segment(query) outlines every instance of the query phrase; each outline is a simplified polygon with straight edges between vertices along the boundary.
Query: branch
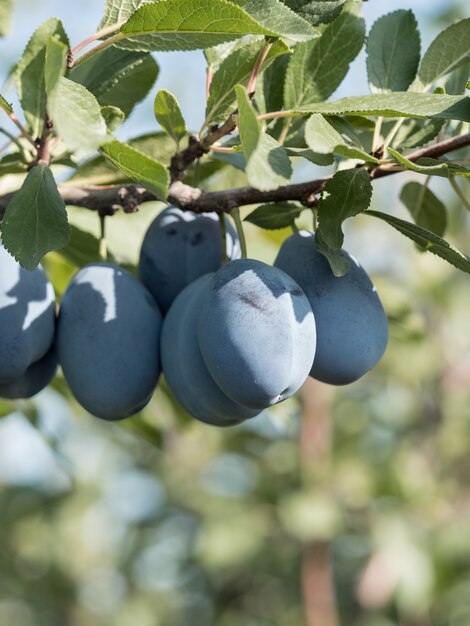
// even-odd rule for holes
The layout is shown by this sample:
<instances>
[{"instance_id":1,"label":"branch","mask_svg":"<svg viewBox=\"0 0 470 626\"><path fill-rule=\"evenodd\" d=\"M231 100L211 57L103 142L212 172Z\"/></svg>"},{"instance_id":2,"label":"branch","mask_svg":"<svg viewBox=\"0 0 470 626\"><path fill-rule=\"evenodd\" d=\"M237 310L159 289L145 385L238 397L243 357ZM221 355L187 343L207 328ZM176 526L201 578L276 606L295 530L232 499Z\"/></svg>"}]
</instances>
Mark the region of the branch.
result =
<instances>
[{"instance_id":1,"label":"branch","mask_svg":"<svg viewBox=\"0 0 470 626\"><path fill-rule=\"evenodd\" d=\"M298 201L308 206L312 204L315 195L321 193L329 177L285 186L269 191L262 191L249 187L235 188L222 191L208 192L185 184L179 180L175 180L170 186L168 202L186 210L190 210L196 213L207 212L230 212L233 208L252 204L291 201ZM135 212L142 203L156 200L152 194L140 185L128 184L127 185L76 187L61 185L59 189L64 202L69 205L87 208L105 214L112 214L116 211ZM409 160L415 161L422 157L438 157L470 144L470 132L441 142L406 155ZM404 171L400 166L393 164L385 164L371 171L371 179L379 178ZM2 218L6 207L15 194L10 193L0 197L0 218Z\"/></svg>"}]
</instances>

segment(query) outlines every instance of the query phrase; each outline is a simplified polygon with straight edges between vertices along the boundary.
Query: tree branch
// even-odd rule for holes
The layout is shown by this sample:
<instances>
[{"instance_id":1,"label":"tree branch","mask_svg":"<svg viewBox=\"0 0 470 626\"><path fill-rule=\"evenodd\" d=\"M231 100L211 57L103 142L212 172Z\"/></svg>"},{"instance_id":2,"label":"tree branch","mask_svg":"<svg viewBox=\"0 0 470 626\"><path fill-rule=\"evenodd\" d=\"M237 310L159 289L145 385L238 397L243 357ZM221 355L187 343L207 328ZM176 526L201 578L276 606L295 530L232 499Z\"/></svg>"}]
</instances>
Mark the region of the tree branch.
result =
<instances>
[{"instance_id":1,"label":"tree branch","mask_svg":"<svg viewBox=\"0 0 470 626\"><path fill-rule=\"evenodd\" d=\"M326 177L308 182L284 186L270 191L262 191L249 187L235 188L222 191L208 192L185 184L176 179L170 186L168 202L186 210L190 210L196 213L207 212L230 212L234 207L262 203L271 203L289 201L297 201L307 205L311 205L315 195L321 193L329 177ZM135 212L142 203L156 200L154 196L142 186L133 184L109 186L91 186L78 188L67 185L60 185L59 190L66 204L85 208L105 214L112 214L116 211ZM470 132L418 150L405 156L412 162L424 157L438 157L470 144ZM400 166L393 164L385 164L371 171L371 179L379 178L404 171ZM3 218L4 211L15 193L0 196L0 218Z\"/></svg>"}]
</instances>

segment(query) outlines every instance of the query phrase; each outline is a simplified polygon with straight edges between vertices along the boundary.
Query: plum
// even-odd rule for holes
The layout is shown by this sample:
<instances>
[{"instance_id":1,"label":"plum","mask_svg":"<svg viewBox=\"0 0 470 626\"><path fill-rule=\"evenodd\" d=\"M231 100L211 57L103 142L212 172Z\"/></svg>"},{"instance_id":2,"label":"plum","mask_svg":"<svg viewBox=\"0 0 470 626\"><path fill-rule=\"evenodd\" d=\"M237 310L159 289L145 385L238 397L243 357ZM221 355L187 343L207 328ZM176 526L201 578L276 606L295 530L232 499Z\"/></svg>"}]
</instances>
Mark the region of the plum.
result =
<instances>
[{"instance_id":1,"label":"plum","mask_svg":"<svg viewBox=\"0 0 470 626\"><path fill-rule=\"evenodd\" d=\"M99 263L86 266L77 273L64 293L59 314L57 330L57 346L58 358L66 380L77 401L92 414L105 420L120 420L138 412L149 402L161 372L159 353L162 316L151 295L142 284L127 272L115 265L107 263Z\"/></svg>"},{"instance_id":2,"label":"plum","mask_svg":"<svg viewBox=\"0 0 470 626\"><path fill-rule=\"evenodd\" d=\"M139 274L142 281L152 294L164 315L180 291L186 286L204 274L216 271L222 264L222 245L218 216L213 213L196 214L173 207L169 207L162 212L149 227L142 245L139 264ZM227 255L230 260L240 257L240 248L236 231L227 220Z\"/></svg>"},{"instance_id":3,"label":"plum","mask_svg":"<svg viewBox=\"0 0 470 626\"><path fill-rule=\"evenodd\" d=\"M212 276L202 304L198 325L199 344L204 361L212 377L226 395L239 404L256 409L266 408L289 397L303 384L309 373L314 359L316 340L315 320L308 300L299 285L289 276L279 269L253 259L240 259L227 264Z\"/></svg>"},{"instance_id":4,"label":"plum","mask_svg":"<svg viewBox=\"0 0 470 626\"><path fill-rule=\"evenodd\" d=\"M56 314L54 290L42 268L31 271L24 270L4 248L0 245L0 384L20 379L31 365L41 359L51 348L54 338Z\"/></svg>"},{"instance_id":5,"label":"plum","mask_svg":"<svg viewBox=\"0 0 470 626\"><path fill-rule=\"evenodd\" d=\"M46 387L53 379L57 370L57 354L53 345L48 353L39 360L34 363L19 377L11 381L0 383L0 397L10 399L21 399L30 398L34 396Z\"/></svg>"},{"instance_id":6,"label":"plum","mask_svg":"<svg viewBox=\"0 0 470 626\"><path fill-rule=\"evenodd\" d=\"M295 279L305 292L313 310L317 326L317 349L311 372L313 378L334 385L343 385L351 383L360 378L378 362L384 353L388 340L388 324L386 315L376 290L365 270L347 252L342 251L343 256L351 261L351 268L344 277L335 277L326 258L316 249L314 233L302 231L289 237L283 242L275 262L275 266L285 271Z\"/></svg>"},{"instance_id":7,"label":"plum","mask_svg":"<svg viewBox=\"0 0 470 626\"><path fill-rule=\"evenodd\" d=\"M187 286L178 296L172 305L163 323L161 346L162 367L166 381L176 400L193 417L203 422L218 426L226 426L233 425L257 415L259 411L244 407L232 401L218 386L210 375L206 367L199 348L197 333L198 316L213 274L206 274Z\"/></svg>"}]
</instances>

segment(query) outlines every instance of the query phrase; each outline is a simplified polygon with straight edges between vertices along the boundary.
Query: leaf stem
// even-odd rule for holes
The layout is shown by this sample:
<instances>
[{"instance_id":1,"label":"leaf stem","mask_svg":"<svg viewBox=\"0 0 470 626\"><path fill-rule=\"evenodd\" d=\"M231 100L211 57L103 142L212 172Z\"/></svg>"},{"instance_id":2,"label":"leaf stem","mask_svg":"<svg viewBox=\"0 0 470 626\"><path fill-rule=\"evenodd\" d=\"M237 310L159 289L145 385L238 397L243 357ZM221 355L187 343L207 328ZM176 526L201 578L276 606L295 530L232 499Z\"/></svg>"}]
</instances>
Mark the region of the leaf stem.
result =
<instances>
[{"instance_id":1,"label":"leaf stem","mask_svg":"<svg viewBox=\"0 0 470 626\"><path fill-rule=\"evenodd\" d=\"M383 148L384 153L385 153L395 137L398 131L406 120L406 118L400 118L395 124L387 136L384 141Z\"/></svg>"},{"instance_id":2,"label":"leaf stem","mask_svg":"<svg viewBox=\"0 0 470 626\"><path fill-rule=\"evenodd\" d=\"M227 248L227 232L225 214L220 212L218 216L219 221L221 239L222 255L222 265L226 265L228 261Z\"/></svg>"},{"instance_id":3,"label":"leaf stem","mask_svg":"<svg viewBox=\"0 0 470 626\"><path fill-rule=\"evenodd\" d=\"M257 80L260 73L263 65L271 48L274 42L266 40L264 45L260 52L248 82L247 87L247 93L250 95L255 92Z\"/></svg>"},{"instance_id":4,"label":"leaf stem","mask_svg":"<svg viewBox=\"0 0 470 626\"><path fill-rule=\"evenodd\" d=\"M119 29L122 23L114 24L98 31L91 36L81 42L77 45L70 51L73 58L83 49L95 41L100 39L114 32Z\"/></svg>"},{"instance_id":5,"label":"leaf stem","mask_svg":"<svg viewBox=\"0 0 470 626\"><path fill-rule=\"evenodd\" d=\"M35 141L34 140L31 136L26 129L18 119L14 113L12 112L13 113L8 113L8 116L13 123L19 130L22 136L34 147L36 147Z\"/></svg>"},{"instance_id":6,"label":"leaf stem","mask_svg":"<svg viewBox=\"0 0 470 626\"><path fill-rule=\"evenodd\" d=\"M127 36L119 31L117 34L107 39L91 50L80 57L74 62L73 67L77 67L78 66L90 58L102 51L124 39Z\"/></svg>"},{"instance_id":7,"label":"leaf stem","mask_svg":"<svg viewBox=\"0 0 470 626\"><path fill-rule=\"evenodd\" d=\"M449 181L456 194L459 198L466 209L470 212L470 203L463 193L458 184L456 181L455 176L450 176Z\"/></svg>"},{"instance_id":8,"label":"leaf stem","mask_svg":"<svg viewBox=\"0 0 470 626\"><path fill-rule=\"evenodd\" d=\"M234 207L231 212L233 218L235 222L236 228L240 243L241 253L241 257L246 260L247 256L247 245L242 222L240 214L240 210L239 207Z\"/></svg>"},{"instance_id":9,"label":"leaf stem","mask_svg":"<svg viewBox=\"0 0 470 626\"><path fill-rule=\"evenodd\" d=\"M106 237L106 216L102 213L99 214L100 226L99 254L101 261L107 261L108 253Z\"/></svg>"},{"instance_id":10,"label":"leaf stem","mask_svg":"<svg viewBox=\"0 0 470 626\"><path fill-rule=\"evenodd\" d=\"M380 139L383 121L383 117L379 116L376 121L376 123L374 129L373 137L372 142L372 155L376 152L379 147L380 143Z\"/></svg>"},{"instance_id":11,"label":"leaf stem","mask_svg":"<svg viewBox=\"0 0 470 626\"><path fill-rule=\"evenodd\" d=\"M256 119L263 120L269 120L273 119L282 118L294 117L300 115L294 111L288 111L290 110L286 111L280 111L270 112L258 115Z\"/></svg>"},{"instance_id":12,"label":"leaf stem","mask_svg":"<svg viewBox=\"0 0 470 626\"><path fill-rule=\"evenodd\" d=\"M17 146L25 162L28 162L29 158L30 158L26 152L24 147L19 140L19 138L15 136L11 133L5 129L0 127L0 133L1 133L10 139L10 142L0 149L0 154L3 153L13 142Z\"/></svg>"}]
</instances>

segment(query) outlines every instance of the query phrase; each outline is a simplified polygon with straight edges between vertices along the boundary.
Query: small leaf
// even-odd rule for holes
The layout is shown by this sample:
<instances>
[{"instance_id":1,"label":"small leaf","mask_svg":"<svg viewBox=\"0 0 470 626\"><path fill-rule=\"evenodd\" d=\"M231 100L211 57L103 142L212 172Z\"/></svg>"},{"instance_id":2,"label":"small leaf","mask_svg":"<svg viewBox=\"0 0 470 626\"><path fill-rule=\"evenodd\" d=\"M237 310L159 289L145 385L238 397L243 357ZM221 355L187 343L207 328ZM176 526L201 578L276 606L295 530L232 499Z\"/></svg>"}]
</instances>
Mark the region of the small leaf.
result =
<instances>
[{"instance_id":1,"label":"small leaf","mask_svg":"<svg viewBox=\"0 0 470 626\"><path fill-rule=\"evenodd\" d=\"M121 126L125 120L125 115L122 110L115 106L111 106L107 105L101 107L101 113L109 131L112 132Z\"/></svg>"},{"instance_id":2,"label":"small leaf","mask_svg":"<svg viewBox=\"0 0 470 626\"><path fill-rule=\"evenodd\" d=\"M7 206L2 224L2 238L4 246L17 260L26 269L33 270L37 267L41 259L47 252L61 248L67 244L70 236L70 230L64 203L60 195L51 171L47 166L39 164L30 171L21 188Z\"/></svg>"},{"instance_id":3,"label":"small leaf","mask_svg":"<svg viewBox=\"0 0 470 626\"><path fill-rule=\"evenodd\" d=\"M250 184L258 190L271 190L287 183L292 175L292 166L285 149L277 143L275 139L263 132L255 111L250 101L245 88L241 86L236 86L239 115L239 128L243 149L247 162L246 173Z\"/></svg>"},{"instance_id":4,"label":"small leaf","mask_svg":"<svg viewBox=\"0 0 470 626\"><path fill-rule=\"evenodd\" d=\"M45 70L45 84L46 92L49 96L53 92L60 78L65 75L66 67L66 63L68 50L67 46L55 38L50 38L46 45Z\"/></svg>"},{"instance_id":5,"label":"small leaf","mask_svg":"<svg viewBox=\"0 0 470 626\"><path fill-rule=\"evenodd\" d=\"M412 162L404 156L393 149L389 148L389 151L392 157L401 165L408 170L423 174L429 176L433 175L447 178L452 174L468 176L470 172L468 169L460 165L434 159L420 159L416 162Z\"/></svg>"},{"instance_id":6,"label":"small leaf","mask_svg":"<svg viewBox=\"0 0 470 626\"><path fill-rule=\"evenodd\" d=\"M292 203L274 203L260 206L247 216L244 221L249 222L263 229L272 230L280 229L292 226L295 220L305 208Z\"/></svg>"},{"instance_id":7,"label":"small leaf","mask_svg":"<svg viewBox=\"0 0 470 626\"><path fill-rule=\"evenodd\" d=\"M396 92L388 94L375 94L363 96L353 96L334 101L305 104L295 109L301 115L307 112L329 114L340 114L373 115L387 117L427 118L432 117L444 119L452 119L464 121L470 121L470 98L466 97L435 94L407 92Z\"/></svg>"},{"instance_id":8,"label":"small leaf","mask_svg":"<svg viewBox=\"0 0 470 626\"><path fill-rule=\"evenodd\" d=\"M250 0L244 4L244 10L255 18L257 22L277 33L277 35L294 42L304 42L318 36L318 32L302 17L298 15L283 3L278 0Z\"/></svg>"},{"instance_id":9,"label":"small leaf","mask_svg":"<svg viewBox=\"0 0 470 626\"><path fill-rule=\"evenodd\" d=\"M344 237L341 226L345 220L367 210L372 196L372 187L368 173L362 169L355 168L339 171L325 184L325 191L328 195L321 199L318 210L319 230L327 246L334 249L339 249L343 246Z\"/></svg>"},{"instance_id":10,"label":"small leaf","mask_svg":"<svg viewBox=\"0 0 470 626\"><path fill-rule=\"evenodd\" d=\"M326 166L330 165L334 162L334 158L332 154L322 154L314 151L308 148L295 148L287 146L285 149L288 155L292 157L296 157L305 159L316 165L322 166Z\"/></svg>"},{"instance_id":11,"label":"small leaf","mask_svg":"<svg viewBox=\"0 0 470 626\"><path fill-rule=\"evenodd\" d=\"M13 5L12 0L0 0L0 37L8 34L10 30L11 20L11 16Z\"/></svg>"},{"instance_id":12,"label":"small leaf","mask_svg":"<svg viewBox=\"0 0 470 626\"><path fill-rule=\"evenodd\" d=\"M144 5L156 1L154 0L106 0L105 14L97 30L101 30L115 24L122 24L139 8Z\"/></svg>"},{"instance_id":13,"label":"small leaf","mask_svg":"<svg viewBox=\"0 0 470 626\"><path fill-rule=\"evenodd\" d=\"M181 140L187 133L186 125L178 102L175 96L167 90L162 89L157 93L154 104L155 117L162 128L169 136L173 138L178 147Z\"/></svg>"},{"instance_id":14,"label":"small leaf","mask_svg":"<svg viewBox=\"0 0 470 626\"><path fill-rule=\"evenodd\" d=\"M436 80L462 65L466 63L470 60L470 17L455 23L439 34L431 44L423 57L418 73L418 79L424 89L430 87Z\"/></svg>"},{"instance_id":15,"label":"small leaf","mask_svg":"<svg viewBox=\"0 0 470 626\"><path fill-rule=\"evenodd\" d=\"M434 233L419 226L381 212L369 210L364 215L370 215L378 218L388 223L404 235L416 243L421 247L445 260L456 268L470 274L470 258L465 255L446 241Z\"/></svg>"},{"instance_id":16,"label":"small leaf","mask_svg":"<svg viewBox=\"0 0 470 626\"><path fill-rule=\"evenodd\" d=\"M412 181L404 185L400 194L400 199L409 211L412 216L415 223L440 236L444 234L447 224L447 218L446 209L443 204L428 187L417 182Z\"/></svg>"},{"instance_id":17,"label":"small leaf","mask_svg":"<svg viewBox=\"0 0 470 626\"><path fill-rule=\"evenodd\" d=\"M159 200L166 200L168 194L169 180L169 173L167 169L164 165L132 147L115 140L102 147L101 152L108 159L128 177L135 181L140 183L155 195Z\"/></svg>"},{"instance_id":18,"label":"small leaf","mask_svg":"<svg viewBox=\"0 0 470 626\"><path fill-rule=\"evenodd\" d=\"M349 68L350 63L355 59L363 46L365 34L365 21L357 14L360 9L360 3L355 3L348 6L336 20L327 26L319 38L306 43L297 45L289 63L285 80L284 95L285 108L290 109L296 109L307 103L324 101L333 93L343 80Z\"/></svg>"},{"instance_id":19,"label":"small leaf","mask_svg":"<svg viewBox=\"0 0 470 626\"><path fill-rule=\"evenodd\" d=\"M13 113L13 109L11 105L4 97L0 95L0 108L2 109L9 115Z\"/></svg>"},{"instance_id":20,"label":"small leaf","mask_svg":"<svg viewBox=\"0 0 470 626\"><path fill-rule=\"evenodd\" d=\"M379 18L373 25L368 38L367 47L367 70L370 87L372 92L405 91L415 78L420 58L420 37L415 16L411 10L397 10Z\"/></svg>"},{"instance_id":21,"label":"small leaf","mask_svg":"<svg viewBox=\"0 0 470 626\"><path fill-rule=\"evenodd\" d=\"M148 53L129 51L112 46L89 58L71 71L68 77L76 82L81 84L94 94L101 106L110 105L119 107L127 116L131 113L137 103L144 99L150 91L158 76L159 68L155 60Z\"/></svg>"},{"instance_id":22,"label":"small leaf","mask_svg":"<svg viewBox=\"0 0 470 626\"><path fill-rule=\"evenodd\" d=\"M333 20L338 16L347 0L285 0L285 4L312 24L317 25L323 23L327 23Z\"/></svg>"},{"instance_id":23,"label":"small leaf","mask_svg":"<svg viewBox=\"0 0 470 626\"><path fill-rule=\"evenodd\" d=\"M315 235L316 248L327 260L333 273L337 277L341 277L347 274L350 268L350 261L344 254L341 249L331 248L325 241L319 229Z\"/></svg>"},{"instance_id":24,"label":"small leaf","mask_svg":"<svg viewBox=\"0 0 470 626\"><path fill-rule=\"evenodd\" d=\"M92 152L104 144L108 140L106 123L101 114L101 108L96 99L85 87L62 76L53 91L49 96L48 105L49 113L59 134L68 148L73 152L84 153Z\"/></svg>"}]
</instances>

